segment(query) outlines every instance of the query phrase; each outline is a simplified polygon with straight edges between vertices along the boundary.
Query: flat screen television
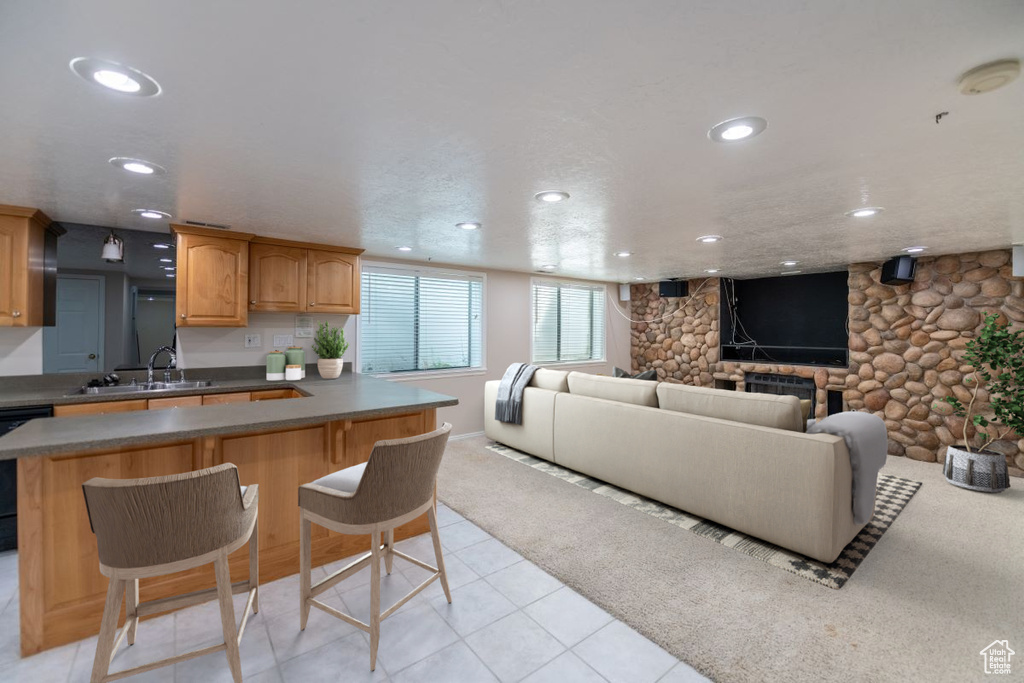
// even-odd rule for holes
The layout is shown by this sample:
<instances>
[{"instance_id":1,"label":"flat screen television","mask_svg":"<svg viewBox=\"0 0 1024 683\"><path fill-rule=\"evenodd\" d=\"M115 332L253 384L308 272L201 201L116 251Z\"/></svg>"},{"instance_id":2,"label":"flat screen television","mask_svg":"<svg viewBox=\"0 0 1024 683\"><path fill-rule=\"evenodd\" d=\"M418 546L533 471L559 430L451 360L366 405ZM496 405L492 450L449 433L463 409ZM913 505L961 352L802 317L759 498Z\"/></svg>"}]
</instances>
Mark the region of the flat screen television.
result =
<instances>
[{"instance_id":1,"label":"flat screen television","mask_svg":"<svg viewBox=\"0 0 1024 683\"><path fill-rule=\"evenodd\" d=\"M848 363L848 272L844 271L741 280L723 279L721 303L721 360L787 364L807 364L845 367Z\"/></svg>"}]
</instances>

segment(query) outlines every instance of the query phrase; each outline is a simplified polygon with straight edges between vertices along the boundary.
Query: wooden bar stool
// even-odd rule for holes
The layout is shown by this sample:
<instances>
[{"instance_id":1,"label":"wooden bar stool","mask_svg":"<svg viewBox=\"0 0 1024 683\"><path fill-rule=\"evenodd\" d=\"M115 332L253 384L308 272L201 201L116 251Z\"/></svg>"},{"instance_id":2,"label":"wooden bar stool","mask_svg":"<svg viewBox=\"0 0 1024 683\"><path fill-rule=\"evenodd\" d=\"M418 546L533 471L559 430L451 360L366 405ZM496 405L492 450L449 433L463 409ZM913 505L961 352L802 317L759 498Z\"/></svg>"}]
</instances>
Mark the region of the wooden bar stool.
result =
<instances>
[{"instance_id":1,"label":"wooden bar stool","mask_svg":"<svg viewBox=\"0 0 1024 683\"><path fill-rule=\"evenodd\" d=\"M370 669L375 670L381 622L439 577L449 604L451 599L445 571L436 518L435 481L452 425L445 423L439 429L424 435L401 439L383 440L376 443L367 462L338 471L299 488L300 524L300 629L305 630L310 607L314 606L370 634ZM371 551L311 586L311 521L338 533L353 535L371 534ZM370 625L314 599L319 595L368 565L371 567ZM433 573L428 578L383 613L380 608L380 561L383 554L387 573L391 573L394 555ZM427 512L437 566L433 567L394 549L394 528L421 516Z\"/></svg>"},{"instance_id":2,"label":"wooden bar stool","mask_svg":"<svg viewBox=\"0 0 1024 683\"><path fill-rule=\"evenodd\" d=\"M110 578L90 683L104 683L219 651L225 651L235 683L242 683L239 646L250 612L258 613L258 549L257 532L258 486L239 487L237 467L230 463L189 473L152 478L123 480L93 478L83 484L86 506L97 541L101 573ZM110 664L123 639L133 645L140 617L206 602L214 598L219 600L224 643L110 674ZM139 603L139 579L179 572L213 562L218 586L206 590ZM249 580L231 584L227 555L249 543ZM236 627L232 594L249 592L241 627ZM115 638L122 600L127 591L126 624Z\"/></svg>"}]
</instances>

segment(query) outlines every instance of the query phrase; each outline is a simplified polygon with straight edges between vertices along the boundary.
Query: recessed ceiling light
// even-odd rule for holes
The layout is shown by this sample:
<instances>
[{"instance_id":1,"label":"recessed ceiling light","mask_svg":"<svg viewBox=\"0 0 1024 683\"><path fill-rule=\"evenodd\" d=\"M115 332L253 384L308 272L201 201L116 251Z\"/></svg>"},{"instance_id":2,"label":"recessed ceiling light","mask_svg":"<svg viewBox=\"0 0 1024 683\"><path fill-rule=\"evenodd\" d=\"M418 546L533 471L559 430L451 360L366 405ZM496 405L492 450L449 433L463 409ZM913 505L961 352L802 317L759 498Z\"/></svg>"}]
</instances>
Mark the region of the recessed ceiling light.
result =
<instances>
[{"instance_id":1,"label":"recessed ceiling light","mask_svg":"<svg viewBox=\"0 0 1024 683\"><path fill-rule=\"evenodd\" d=\"M155 243L154 242L153 247L157 249L170 249L174 246L168 243Z\"/></svg>"},{"instance_id":2,"label":"recessed ceiling light","mask_svg":"<svg viewBox=\"0 0 1024 683\"><path fill-rule=\"evenodd\" d=\"M408 246L397 246L396 249L403 252L408 252L412 251L412 247Z\"/></svg>"},{"instance_id":3,"label":"recessed ceiling light","mask_svg":"<svg viewBox=\"0 0 1024 683\"><path fill-rule=\"evenodd\" d=\"M614 256L625 258L623 257L628 257L632 255L631 252L625 251L621 251L619 252L615 252Z\"/></svg>"},{"instance_id":4,"label":"recessed ceiling light","mask_svg":"<svg viewBox=\"0 0 1024 683\"><path fill-rule=\"evenodd\" d=\"M926 250L928 248L924 246L914 246L908 247L903 249L902 251L908 253L920 253Z\"/></svg>"},{"instance_id":5,"label":"recessed ceiling light","mask_svg":"<svg viewBox=\"0 0 1024 683\"><path fill-rule=\"evenodd\" d=\"M709 139L718 142L735 142L753 137L761 133L767 128L768 122L760 117L749 116L731 119L715 125L708 132Z\"/></svg>"},{"instance_id":6,"label":"recessed ceiling light","mask_svg":"<svg viewBox=\"0 0 1024 683\"><path fill-rule=\"evenodd\" d=\"M148 175L161 174L165 173L165 169L154 163L139 159L124 157L114 157L108 160L114 166L133 173L144 175Z\"/></svg>"},{"instance_id":7,"label":"recessed ceiling light","mask_svg":"<svg viewBox=\"0 0 1024 683\"><path fill-rule=\"evenodd\" d=\"M552 190L544 191L535 194L535 199L541 201L550 203L559 202L569 199L570 196L568 192Z\"/></svg>"},{"instance_id":8,"label":"recessed ceiling light","mask_svg":"<svg viewBox=\"0 0 1024 683\"><path fill-rule=\"evenodd\" d=\"M785 271L781 272L781 275L793 275L798 274L802 272L801 270L792 270L788 271Z\"/></svg>"},{"instance_id":9,"label":"recessed ceiling light","mask_svg":"<svg viewBox=\"0 0 1024 683\"><path fill-rule=\"evenodd\" d=\"M845 215L858 218L869 217L876 215L885 210L881 207L864 207L849 211Z\"/></svg>"},{"instance_id":10,"label":"recessed ceiling light","mask_svg":"<svg viewBox=\"0 0 1024 683\"><path fill-rule=\"evenodd\" d=\"M721 271L717 268L712 268L710 269L705 269L704 273L711 274L715 274Z\"/></svg>"},{"instance_id":11,"label":"recessed ceiling light","mask_svg":"<svg viewBox=\"0 0 1024 683\"><path fill-rule=\"evenodd\" d=\"M164 263L173 263L173 259L167 258L161 258L160 257L159 262Z\"/></svg>"},{"instance_id":12,"label":"recessed ceiling light","mask_svg":"<svg viewBox=\"0 0 1024 683\"><path fill-rule=\"evenodd\" d=\"M145 97L157 95L161 92L161 88L154 79L138 70L107 60L80 57L72 60L69 64L72 71L87 81L121 93Z\"/></svg>"},{"instance_id":13,"label":"recessed ceiling light","mask_svg":"<svg viewBox=\"0 0 1024 683\"><path fill-rule=\"evenodd\" d=\"M719 235L705 235L697 238L696 241L707 244L714 243L721 241L723 237Z\"/></svg>"},{"instance_id":14,"label":"recessed ceiling light","mask_svg":"<svg viewBox=\"0 0 1024 683\"><path fill-rule=\"evenodd\" d=\"M460 223L456 223L456 227L464 230L471 231L480 229L482 227L480 223L474 222L464 222Z\"/></svg>"},{"instance_id":15,"label":"recessed ceiling light","mask_svg":"<svg viewBox=\"0 0 1024 683\"><path fill-rule=\"evenodd\" d=\"M780 265L790 267L794 266L798 264L798 261L794 260L788 260L781 262Z\"/></svg>"},{"instance_id":16,"label":"recessed ceiling light","mask_svg":"<svg viewBox=\"0 0 1024 683\"><path fill-rule=\"evenodd\" d=\"M641 277L635 277L634 280L638 281L642 281L646 279L647 278Z\"/></svg>"},{"instance_id":17,"label":"recessed ceiling light","mask_svg":"<svg viewBox=\"0 0 1024 683\"><path fill-rule=\"evenodd\" d=\"M549 264L547 265L543 265L540 267L544 270L548 270L548 271L556 269L556 265L553 265Z\"/></svg>"},{"instance_id":18,"label":"recessed ceiling light","mask_svg":"<svg viewBox=\"0 0 1024 683\"><path fill-rule=\"evenodd\" d=\"M152 209L135 209L131 212L138 216L149 219L166 219L172 217L168 213Z\"/></svg>"}]
</instances>

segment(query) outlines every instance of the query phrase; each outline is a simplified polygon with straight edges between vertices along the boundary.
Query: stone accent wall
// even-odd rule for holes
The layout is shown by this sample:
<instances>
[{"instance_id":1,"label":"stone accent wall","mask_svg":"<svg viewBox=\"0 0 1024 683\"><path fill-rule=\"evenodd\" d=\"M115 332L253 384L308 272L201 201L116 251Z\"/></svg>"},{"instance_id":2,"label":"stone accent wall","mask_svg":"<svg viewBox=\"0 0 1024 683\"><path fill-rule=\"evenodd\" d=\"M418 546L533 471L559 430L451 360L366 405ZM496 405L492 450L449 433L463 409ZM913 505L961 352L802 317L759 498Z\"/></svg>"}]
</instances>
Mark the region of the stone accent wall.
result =
<instances>
[{"instance_id":1,"label":"stone accent wall","mask_svg":"<svg viewBox=\"0 0 1024 683\"><path fill-rule=\"evenodd\" d=\"M989 313L999 316L1000 322L1024 323L1024 281L1012 279L1009 249L987 252L919 258L914 282L910 285L890 286L879 284L880 268L878 264L857 264L850 266L850 374L844 398L850 410L869 410L885 419L889 435L889 453L926 461L943 461L947 445L962 441L964 423L941 398L954 395L967 402L971 396L963 381L974 369L961 361L966 346ZM1009 466L1024 469L1024 442L1014 439L995 442L990 448L1006 455ZM978 392L983 411L989 395L982 389Z\"/></svg>"},{"instance_id":2,"label":"stone accent wall","mask_svg":"<svg viewBox=\"0 0 1024 683\"><path fill-rule=\"evenodd\" d=\"M715 380L735 381L737 390L743 390L746 372L767 372L813 378L817 387L817 418L825 415L827 390L843 390L844 410L870 410L885 420L889 436L889 453L930 462L943 460L946 446L962 440L963 419L952 415L952 407L939 399L951 395L970 400L963 379L973 369L961 361L967 342L974 337L986 314L997 314L1001 320L1024 328L1024 280L1012 279L1009 250L919 258L915 280L911 285L889 286L880 284L880 263L854 264L849 267L850 364L848 368L818 368L807 366L719 361L719 280L713 278L680 310L675 310L681 300L659 298L657 284L634 285L631 289L632 319L655 321L631 323L633 372L656 368L659 380L715 387ZM1024 477L1024 437L996 441L990 448L1004 454L1013 474ZM704 281L690 280L691 293ZM987 392L979 391L980 401L988 401Z\"/></svg>"},{"instance_id":3,"label":"stone accent wall","mask_svg":"<svg viewBox=\"0 0 1024 683\"><path fill-rule=\"evenodd\" d=\"M631 343L632 369L633 373L656 368L659 381L672 381L701 386L713 385L712 366L719 361L719 278L689 280L690 299L663 299L659 297L657 283L631 286L630 319L653 322L631 322Z\"/></svg>"}]
</instances>

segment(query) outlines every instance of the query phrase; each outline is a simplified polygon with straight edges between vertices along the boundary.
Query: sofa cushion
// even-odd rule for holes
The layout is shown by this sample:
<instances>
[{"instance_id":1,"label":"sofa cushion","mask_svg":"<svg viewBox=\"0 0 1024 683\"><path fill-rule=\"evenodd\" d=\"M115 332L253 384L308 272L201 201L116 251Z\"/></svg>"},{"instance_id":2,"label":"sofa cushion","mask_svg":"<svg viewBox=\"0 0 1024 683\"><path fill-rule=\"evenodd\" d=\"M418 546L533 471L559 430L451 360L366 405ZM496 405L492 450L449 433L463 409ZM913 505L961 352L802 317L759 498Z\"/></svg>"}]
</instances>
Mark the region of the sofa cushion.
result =
<instances>
[{"instance_id":1,"label":"sofa cushion","mask_svg":"<svg viewBox=\"0 0 1024 683\"><path fill-rule=\"evenodd\" d=\"M795 396L750 393L677 384L662 383L657 386L658 403L662 409L756 425L800 432L804 431L800 400Z\"/></svg>"},{"instance_id":2,"label":"sofa cushion","mask_svg":"<svg viewBox=\"0 0 1024 683\"><path fill-rule=\"evenodd\" d=\"M569 372L542 368L538 368L532 376L529 386L537 388L560 392L569 392L569 387L568 380Z\"/></svg>"},{"instance_id":3,"label":"sofa cushion","mask_svg":"<svg viewBox=\"0 0 1024 683\"><path fill-rule=\"evenodd\" d=\"M650 407L659 407L656 388L659 384L648 381L624 378L616 378L589 374L578 372L570 372L568 376L568 384L570 393L582 396L597 398Z\"/></svg>"}]
</instances>

